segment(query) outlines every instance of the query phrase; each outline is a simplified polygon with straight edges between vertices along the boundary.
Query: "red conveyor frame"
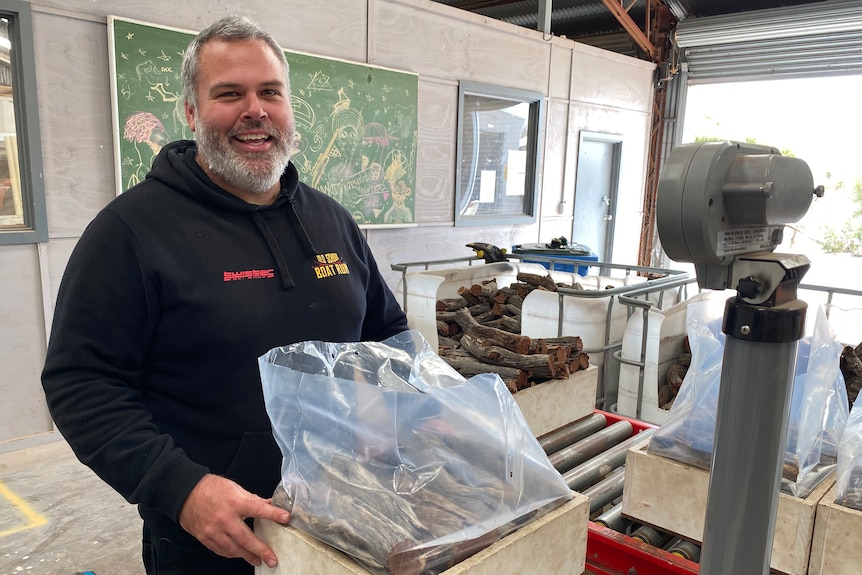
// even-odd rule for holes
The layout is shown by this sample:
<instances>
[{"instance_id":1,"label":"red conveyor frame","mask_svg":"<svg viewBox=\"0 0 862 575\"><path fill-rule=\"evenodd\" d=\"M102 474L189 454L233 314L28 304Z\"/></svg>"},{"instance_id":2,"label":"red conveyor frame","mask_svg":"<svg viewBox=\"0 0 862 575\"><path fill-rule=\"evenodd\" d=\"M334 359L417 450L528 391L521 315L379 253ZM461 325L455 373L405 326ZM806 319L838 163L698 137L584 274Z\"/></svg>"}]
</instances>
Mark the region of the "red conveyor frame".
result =
<instances>
[{"instance_id":1,"label":"red conveyor frame","mask_svg":"<svg viewBox=\"0 0 862 575\"><path fill-rule=\"evenodd\" d=\"M599 575L695 575L699 573L699 567L696 563L603 526L589 520L588 527L586 566L587 572ZM636 433L657 426L613 413L597 410L607 418L609 424L622 420L631 422Z\"/></svg>"}]
</instances>

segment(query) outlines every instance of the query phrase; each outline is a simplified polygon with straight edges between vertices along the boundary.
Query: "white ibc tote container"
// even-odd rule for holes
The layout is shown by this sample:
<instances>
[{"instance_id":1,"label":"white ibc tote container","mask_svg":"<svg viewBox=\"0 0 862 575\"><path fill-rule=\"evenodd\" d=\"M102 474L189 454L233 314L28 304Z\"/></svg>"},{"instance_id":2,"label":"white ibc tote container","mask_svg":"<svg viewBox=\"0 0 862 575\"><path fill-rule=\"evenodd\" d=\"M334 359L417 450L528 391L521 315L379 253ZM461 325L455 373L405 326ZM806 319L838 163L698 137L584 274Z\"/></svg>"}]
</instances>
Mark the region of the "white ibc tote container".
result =
<instances>
[{"instance_id":1,"label":"white ibc tote container","mask_svg":"<svg viewBox=\"0 0 862 575\"><path fill-rule=\"evenodd\" d=\"M663 310L652 308L648 310L645 356L641 359L644 328L644 309L638 309L630 317L625 327L620 354L619 392L616 410L619 414L661 426L667 420L669 412L658 405L658 390L670 367L678 362L686 334L687 309L690 303L707 300L715 303L714 310L716 317L722 316L724 303L735 292L729 291L705 291ZM638 398L641 370L643 370L643 383L640 402ZM643 363L643 368L632 363Z\"/></svg>"}]
</instances>

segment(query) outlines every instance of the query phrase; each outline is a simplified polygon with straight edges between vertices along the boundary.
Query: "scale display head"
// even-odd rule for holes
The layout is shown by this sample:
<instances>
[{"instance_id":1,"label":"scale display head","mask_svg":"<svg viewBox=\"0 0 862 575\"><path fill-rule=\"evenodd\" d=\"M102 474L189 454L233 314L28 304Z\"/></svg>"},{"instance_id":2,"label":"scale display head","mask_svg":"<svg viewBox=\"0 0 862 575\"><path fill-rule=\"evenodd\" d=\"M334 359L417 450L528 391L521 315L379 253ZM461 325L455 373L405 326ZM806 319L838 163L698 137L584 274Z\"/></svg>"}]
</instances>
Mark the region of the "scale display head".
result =
<instances>
[{"instance_id":1,"label":"scale display head","mask_svg":"<svg viewBox=\"0 0 862 575\"><path fill-rule=\"evenodd\" d=\"M675 261L694 263L701 288L718 289L733 288L730 270L735 259L741 255L773 251L782 241L785 224L797 222L806 214L815 195L822 196L823 188L814 186L811 170L804 160L782 155L776 148L754 144L723 141L680 145L673 149L666 161L659 182L656 207L656 222L662 246L667 255Z\"/></svg>"}]
</instances>

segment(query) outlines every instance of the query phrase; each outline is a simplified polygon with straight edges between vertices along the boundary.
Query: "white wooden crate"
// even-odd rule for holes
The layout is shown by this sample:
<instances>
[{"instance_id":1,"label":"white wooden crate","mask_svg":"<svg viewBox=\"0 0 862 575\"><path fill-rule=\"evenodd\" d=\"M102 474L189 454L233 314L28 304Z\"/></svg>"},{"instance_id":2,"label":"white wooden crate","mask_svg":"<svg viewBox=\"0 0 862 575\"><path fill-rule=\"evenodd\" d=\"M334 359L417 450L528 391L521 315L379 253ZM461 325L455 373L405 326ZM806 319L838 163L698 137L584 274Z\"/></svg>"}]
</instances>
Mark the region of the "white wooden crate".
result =
<instances>
[{"instance_id":1,"label":"white wooden crate","mask_svg":"<svg viewBox=\"0 0 862 575\"><path fill-rule=\"evenodd\" d=\"M631 447L626 456L625 487L623 498L623 514L637 521L697 542L702 543L708 495L709 475L707 471L666 458L647 453L648 439ZM817 505L834 483L834 473L817 486L805 500L780 492L776 518L770 567L774 570L787 575L807 575Z\"/></svg>"},{"instance_id":2,"label":"white wooden crate","mask_svg":"<svg viewBox=\"0 0 862 575\"><path fill-rule=\"evenodd\" d=\"M834 483L831 488L818 503L816 515L808 574L813 575L857 575L862 569L862 547L859 543L859 536L862 532L862 512L834 503L838 485Z\"/></svg>"},{"instance_id":3,"label":"white wooden crate","mask_svg":"<svg viewBox=\"0 0 862 575\"><path fill-rule=\"evenodd\" d=\"M441 575L522 575L532 573L546 575L581 575L585 567L589 498L573 492L573 499L442 573ZM273 549L280 560L278 566L272 570L263 564L255 569L255 575L373 575L369 571L341 552L290 526L282 526L267 520L256 520L255 533Z\"/></svg>"},{"instance_id":4,"label":"white wooden crate","mask_svg":"<svg viewBox=\"0 0 862 575\"><path fill-rule=\"evenodd\" d=\"M591 415L595 410L598 369L595 365L584 370L580 370L561 380L550 380L516 392L513 396L535 437L541 436L570 423Z\"/></svg>"}]
</instances>

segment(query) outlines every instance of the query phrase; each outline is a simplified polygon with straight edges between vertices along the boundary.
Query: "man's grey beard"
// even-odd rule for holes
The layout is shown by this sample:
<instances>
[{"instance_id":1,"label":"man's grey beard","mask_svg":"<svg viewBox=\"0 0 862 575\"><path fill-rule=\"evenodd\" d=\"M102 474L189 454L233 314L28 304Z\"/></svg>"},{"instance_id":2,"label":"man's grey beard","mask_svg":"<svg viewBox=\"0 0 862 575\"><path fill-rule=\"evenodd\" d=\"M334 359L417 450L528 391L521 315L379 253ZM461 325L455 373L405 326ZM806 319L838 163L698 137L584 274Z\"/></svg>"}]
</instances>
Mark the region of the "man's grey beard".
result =
<instances>
[{"instance_id":1,"label":"man's grey beard","mask_svg":"<svg viewBox=\"0 0 862 575\"><path fill-rule=\"evenodd\" d=\"M196 132L198 151L205 160L212 173L225 181L228 185L247 192L262 194L270 190L279 180L290 159L293 137L285 138L283 133L271 125L259 121L246 123L224 135L209 127L205 122L199 120ZM266 129L275 140L275 146L267 152L260 152L254 160L231 146L228 139L243 131Z\"/></svg>"}]
</instances>

